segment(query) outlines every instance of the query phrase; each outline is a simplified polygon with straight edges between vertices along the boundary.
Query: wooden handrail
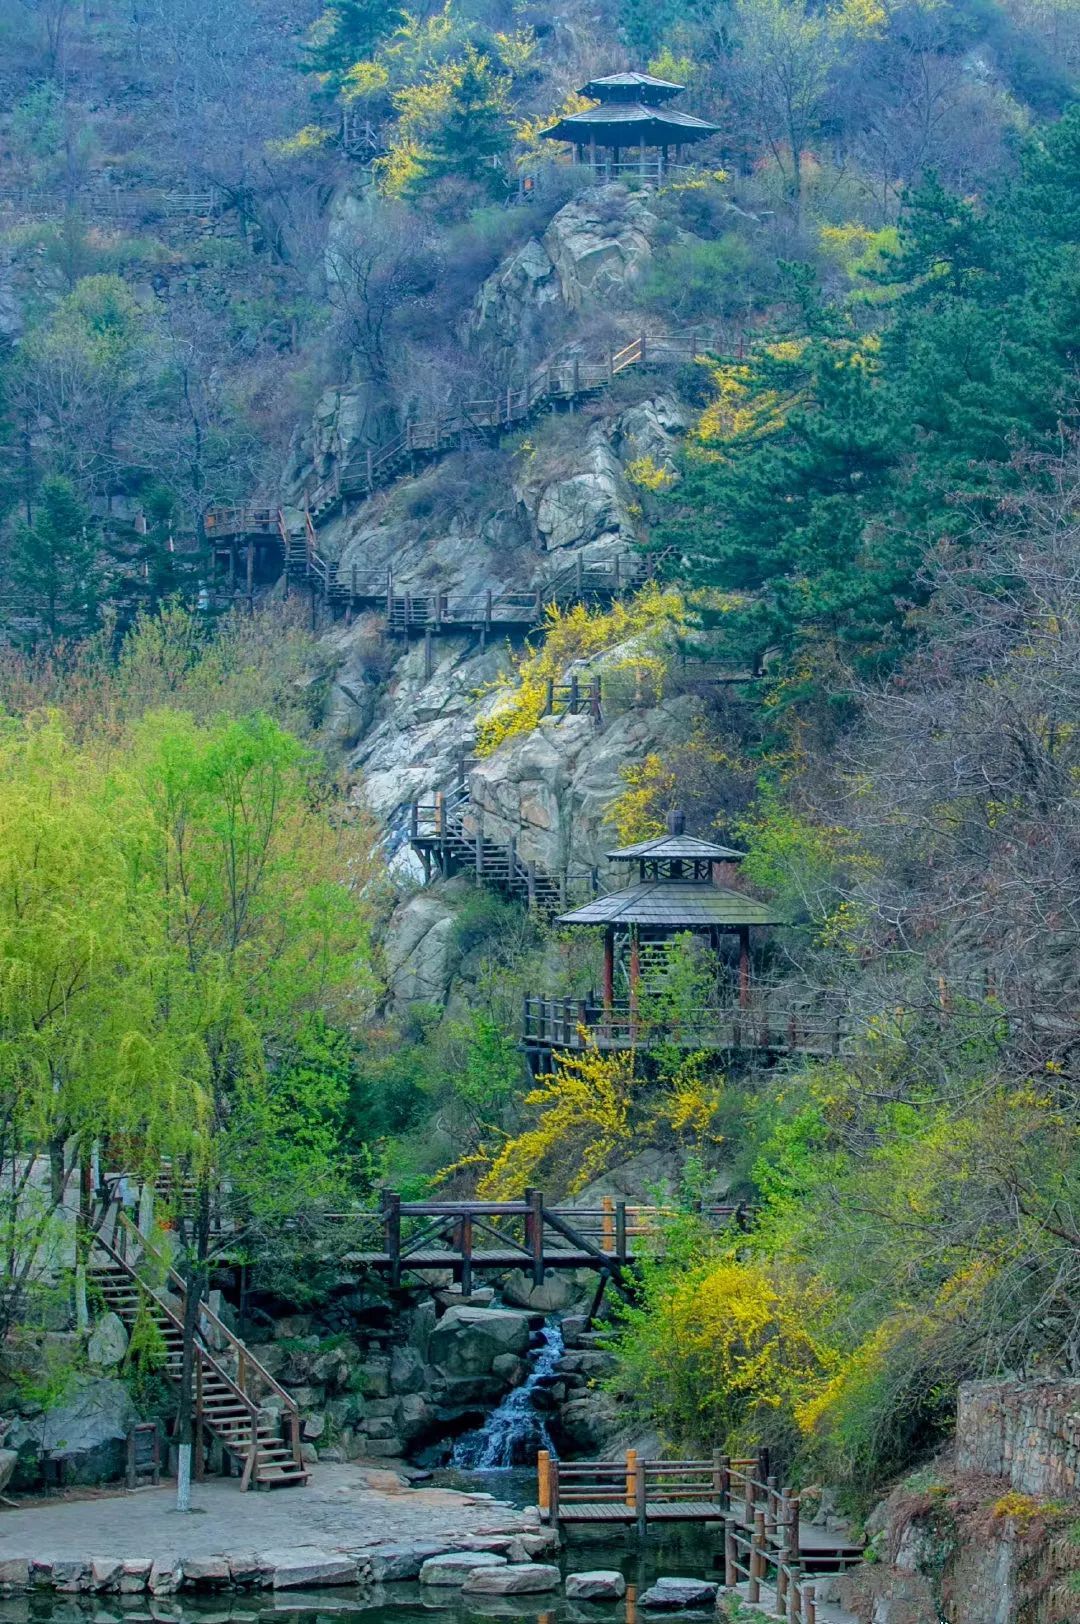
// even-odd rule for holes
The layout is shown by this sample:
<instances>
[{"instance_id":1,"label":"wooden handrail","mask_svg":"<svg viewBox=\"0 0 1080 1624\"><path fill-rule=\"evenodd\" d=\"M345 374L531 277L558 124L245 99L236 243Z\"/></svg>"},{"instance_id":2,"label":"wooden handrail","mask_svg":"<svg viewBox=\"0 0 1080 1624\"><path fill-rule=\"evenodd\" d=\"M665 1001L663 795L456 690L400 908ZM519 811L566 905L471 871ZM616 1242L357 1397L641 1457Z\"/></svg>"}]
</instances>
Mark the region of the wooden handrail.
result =
<instances>
[{"instance_id":1,"label":"wooden handrail","mask_svg":"<svg viewBox=\"0 0 1080 1624\"><path fill-rule=\"evenodd\" d=\"M210 1307L208 1303L201 1302L199 1311L226 1341L242 1363L241 1367L254 1372L270 1390L281 1400L288 1410L299 1414L299 1409L294 1399L273 1377L245 1343L241 1341ZM166 1267L169 1280L176 1285L182 1295L186 1295L185 1282L159 1250L152 1245L125 1213L119 1211L117 1215L119 1220L147 1251ZM137 1278L131 1266L124 1264L130 1274Z\"/></svg>"},{"instance_id":2,"label":"wooden handrail","mask_svg":"<svg viewBox=\"0 0 1080 1624\"><path fill-rule=\"evenodd\" d=\"M183 1335L185 1325L154 1288L144 1281L131 1263L116 1250L99 1232L93 1236L93 1245L101 1247L154 1302L155 1306L164 1314L172 1326ZM198 1358L209 1366L247 1410L254 1426L260 1407L236 1383L214 1357L196 1328L196 1350ZM170 1268L169 1277L180 1280ZM153 1255L160 1257L151 1247Z\"/></svg>"}]
</instances>

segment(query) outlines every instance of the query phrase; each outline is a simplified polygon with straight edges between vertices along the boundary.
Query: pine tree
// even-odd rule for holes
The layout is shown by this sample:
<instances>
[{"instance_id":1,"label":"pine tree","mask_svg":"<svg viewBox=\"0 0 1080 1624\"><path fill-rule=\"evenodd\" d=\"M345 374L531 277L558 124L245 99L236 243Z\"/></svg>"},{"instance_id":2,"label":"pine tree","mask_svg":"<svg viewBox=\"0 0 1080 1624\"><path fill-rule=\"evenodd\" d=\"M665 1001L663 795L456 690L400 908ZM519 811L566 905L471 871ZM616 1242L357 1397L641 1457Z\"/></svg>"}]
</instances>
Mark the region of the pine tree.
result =
<instances>
[{"instance_id":1,"label":"pine tree","mask_svg":"<svg viewBox=\"0 0 1080 1624\"><path fill-rule=\"evenodd\" d=\"M476 184L495 197L506 191L505 171L502 162L510 150L511 134L504 107L504 84L491 70L488 59L471 49L465 60L461 77L454 89L449 107L440 127L430 139L417 185L421 188L446 177L458 177Z\"/></svg>"},{"instance_id":2,"label":"pine tree","mask_svg":"<svg viewBox=\"0 0 1080 1624\"><path fill-rule=\"evenodd\" d=\"M97 572L98 537L90 515L68 480L54 476L43 483L32 522L20 524L15 531L10 552L10 575L20 610L35 617L51 643L66 635L78 635L90 630L96 618L98 589Z\"/></svg>"},{"instance_id":3,"label":"pine tree","mask_svg":"<svg viewBox=\"0 0 1080 1624\"><path fill-rule=\"evenodd\" d=\"M315 25L312 41L306 49L306 65L310 71L326 76L330 88L337 92L350 69L356 64L370 59L381 41L389 36L404 20L405 12L389 0L334 0Z\"/></svg>"}]
</instances>

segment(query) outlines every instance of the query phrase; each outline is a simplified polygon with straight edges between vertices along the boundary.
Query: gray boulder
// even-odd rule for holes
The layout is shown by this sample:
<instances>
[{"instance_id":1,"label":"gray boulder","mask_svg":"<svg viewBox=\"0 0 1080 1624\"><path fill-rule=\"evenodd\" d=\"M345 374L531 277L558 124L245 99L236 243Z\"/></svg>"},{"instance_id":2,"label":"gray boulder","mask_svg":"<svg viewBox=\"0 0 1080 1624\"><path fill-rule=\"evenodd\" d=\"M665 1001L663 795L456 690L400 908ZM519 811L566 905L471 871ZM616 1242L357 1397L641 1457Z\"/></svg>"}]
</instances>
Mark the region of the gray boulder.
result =
<instances>
[{"instance_id":1,"label":"gray boulder","mask_svg":"<svg viewBox=\"0 0 1080 1624\"><path fill-rule=\"evenodd\" d=\"M719 1586L715 1583L679 1577L666 1577L659 1579L639 1597L639 1606L647 1610L667 1611L714 1606Z\"/></svg>"},{"instance_id":2,"label":"gray boulder","mask_svg":"<svg viewBox=\"0 0 1080 1624\"><path fill-rule=\"evenodd\" d=\"M13 1476L19 1460L19 1456L17 1450L10 1448L0 1448L0 1494L6 1489Z\"/></svg>"},{"instance_id":3,"label":"gray boulder","mask_svg":"<svg viewBox=\"0 0 1080 1624\"><path fill-rule=\"evenodd\" d=\"M452 909L438 896L421 892L400 906L391 918L384 941L384 950L390 983L395 1000L401 1005L415 1002L442 1003L446 997L451 977L455 919Z\"/></svg>"},{"instance_id":4,"label":"gray boulder","mask_svg":"<svg viewBox=\"0 0 1080 1624\"><path fill-rule=\"evenodd\" d=\"M140 1417L126 1387L119 1381L103 1377L78 1378L67 1396L46 1413L29 1419L18 1417L10 1426L5 1443L19 1455L21 1479L34 1482L44 1458L65 1462L65 1480L72 1485L93 1485L120 1478L126 1469L126 1438Z\"/></svg>"},{"instance_id":5,"label":"gray boulder","mask_svg":"<svg viewBox=\"0 0 1080 1624\"><path fill-rule=\"evenodd\" d=\"M87 1352L89 1364L100 1369L111 1369L121 1363L127 1351L129 1340L127 1329L118 1315L110 1311L102 1315L95 1324L88 1341Z\"/></svg>"},{"instance_id":6,"label":"gray boulder","mask_svg":"<svg viewBox=\"0 0 1080 1624\"><path fill-rule=\"evenodd\" d=\"M529 1319L527 1315L508 1310L456 1306L448 1309L436 1326L430 1338L430 1361L451 1376L481 1376L491 1371L494 1359L501 1354L511 1353L521 1357L527 1351L530 1337Z\"/></svg>"},{"instance_id":7,"label":"gray boulder","mask_svg":"<svg viewBox=\"0 0 1080 1624\"><path fill-rule=\"evenodd\" d=\"M419 1582L427 1586L450 1588L461 1588L470 1575L480 1569L506 1566L506 1557L485 1551L459 1551L433 1557L423 1563L419 1572Z\"/></svg>"},{"instance_id":8,"label":"gray boulder","mask_svg":"<svg viewBox=\"0 0 1080 1624\"><path fill-rule=\"evenodd\" d=\"M557 1589L560 1583L560 1572L557 1566L530 1562L519 1564L508 1564L501 1567L476 1569L469 1574L462 1587L463 1595L489 1595L502 1596L548 1592Z\"/></svg>"},{"instance_id":9,"label":"gray boulder","mask_svg":"<svg viewBox=\"0 0 1080 1624\"><path fill-rule=\"evenodd\" d=\"M565 1584L565 1593L568 1599L588 1601L615 1601L622 1598L626 1591L626 1581L619 1570L592 1570L568 1575Z\"/></svg>"},{"instance_id":10,"label":"gray boulder","mask_svg":"<svg viewBox=\"0 0 1080 1624\"><path fill-rule=\"evenodd\" d=\"M374 1581L384 1583L416 1580L424 1564L431 1558L447 1554L448 1547L445 1542L418 1542L384 1546L373 1553L371 1559L371 1576Z\"/></svg>"},{"instance_id":11,"label":"gray boulder","mask_svg":"<svg viewBox=\"0 0 1080 1624\"><path fill-rule=\"evenodd\" d=\"M357 1563L351 1558L313 1546L312 1545L262 1552L260 1557L263 1568L272 1574L272 1586L274 1590L356 1584L358 1577Z\"/></svg>"},{"instance_id":12,"label":"gray boulder","mask_svg":"<svg viewBox=\"0 0 1080 1624\"><path fill-rule=\"evenodd\" d=\"M583 1290L571 1272L549 1270L543 1284L537 1286L523 1270L513 1270L501 1280L501 1293L506 1302L513 1306L543 1314L559 1313L582 1300Z\"/></svg>"},{"instance_id":13,"label":"gray boulder","mask_svg":"<svg viewBox=\"0 0 1080 1624\"><path fill-rule=\"evenodd\" d=\"M591 1454L603 1449L620 1427L621 1421L615 1401L603 1391L593 1391L586 1395L568 1400L559 1411L559 1424L564 1446L576 1453Z\"/></svg>"}]
</instances>

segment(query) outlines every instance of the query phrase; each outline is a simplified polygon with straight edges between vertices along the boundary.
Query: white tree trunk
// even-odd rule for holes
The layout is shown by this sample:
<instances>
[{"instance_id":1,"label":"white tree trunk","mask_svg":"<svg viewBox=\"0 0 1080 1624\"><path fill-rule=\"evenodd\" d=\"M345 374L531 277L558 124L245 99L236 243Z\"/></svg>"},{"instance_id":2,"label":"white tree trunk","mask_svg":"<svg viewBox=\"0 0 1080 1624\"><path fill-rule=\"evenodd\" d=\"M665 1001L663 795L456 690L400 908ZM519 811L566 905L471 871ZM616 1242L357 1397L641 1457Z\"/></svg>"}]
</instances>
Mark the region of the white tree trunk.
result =
<instances>
[{"instance_id":1,"label":"white tree trunk","mask_svg":"<svg viewBox=\"0 0 1080 1624\"><path fill-rule=\"evenodd\" d=\"M191 1511L191 1476L192 1446L189 1442L178 1446L177 1492L176 1511L186 1513Z\"/></svg>"}]
</instances>

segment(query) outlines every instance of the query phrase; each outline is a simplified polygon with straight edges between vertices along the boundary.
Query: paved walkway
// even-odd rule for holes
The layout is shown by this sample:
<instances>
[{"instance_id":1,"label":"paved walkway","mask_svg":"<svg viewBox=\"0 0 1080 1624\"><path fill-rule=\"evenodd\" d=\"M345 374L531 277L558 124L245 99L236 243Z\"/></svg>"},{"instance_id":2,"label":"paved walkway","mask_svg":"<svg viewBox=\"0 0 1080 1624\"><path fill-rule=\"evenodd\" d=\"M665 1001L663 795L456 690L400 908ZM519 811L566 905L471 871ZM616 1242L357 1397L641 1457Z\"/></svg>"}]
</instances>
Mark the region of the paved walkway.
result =
<instances>
[{"instance_id":1,"label":"paved walkway","mask_svg":"<svg viewBox=\"0 0 1080 1624\"><path fill-rule=\"evenodd\" d=\"M352 1464L320 1464L305 1487L240 1493L237 1480L214 1478L193 1486L191 1516L174 1511L174 1485L105 1497L0 1510L0 1558L26 1558L49 1562L103 1558L211 1557L224 1552L256 1552L307 1545L357 1555L388 1544L518 1530L528 1525L521 1512L487 1498L434 1487L408 1487L391 1473Z\"/></svg>"}]
</instances>

